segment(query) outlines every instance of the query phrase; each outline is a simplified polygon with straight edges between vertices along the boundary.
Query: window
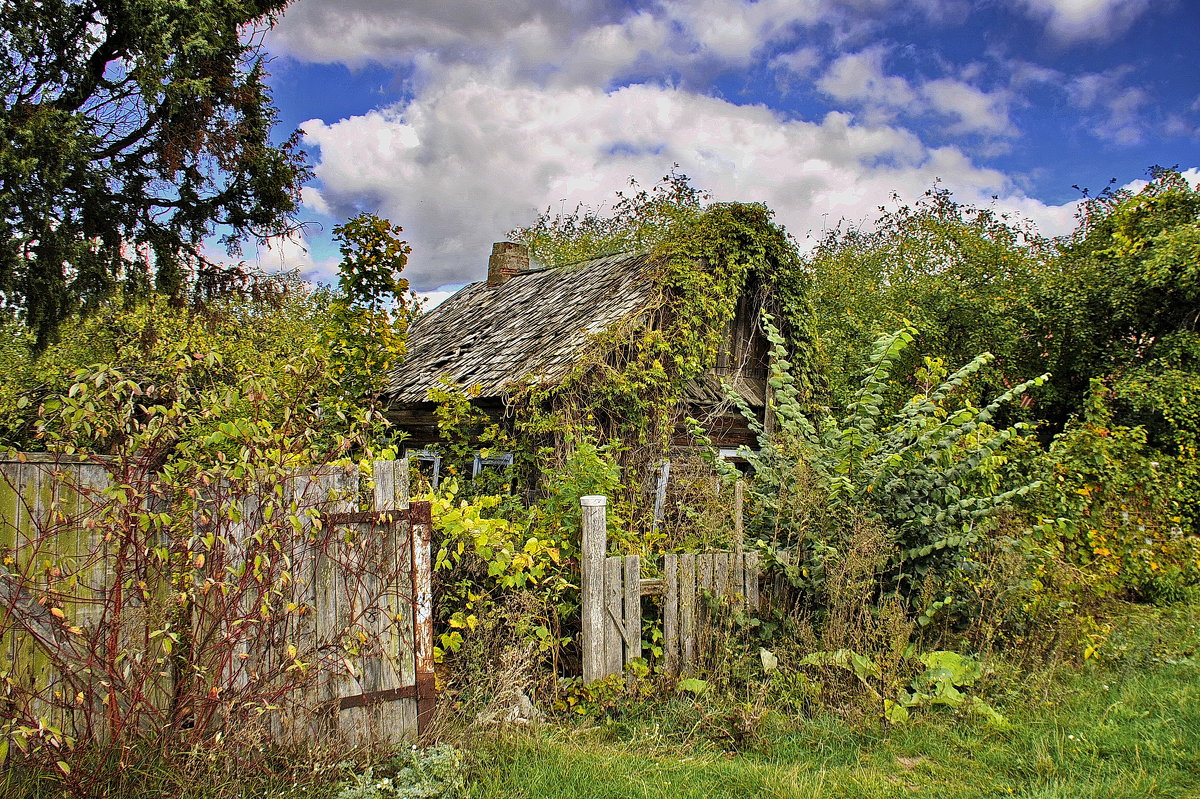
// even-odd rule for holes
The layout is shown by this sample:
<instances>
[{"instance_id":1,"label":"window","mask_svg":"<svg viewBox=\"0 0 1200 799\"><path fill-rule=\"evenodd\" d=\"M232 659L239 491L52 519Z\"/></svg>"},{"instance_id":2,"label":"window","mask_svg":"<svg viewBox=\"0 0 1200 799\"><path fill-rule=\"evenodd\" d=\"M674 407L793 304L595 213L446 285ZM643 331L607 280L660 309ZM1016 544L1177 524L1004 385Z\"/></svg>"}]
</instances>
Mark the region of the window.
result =
<instances>
[{"instance_id":1,"label":"window","mask_svg":"<svg viewBox=\"0 0 1200 799\"><path fill-rule=\"evenodd\" d=\"M478 477L485 468L490 468L502 471L511 468L514 461L512 452L498 452L485 457L478 452L475 457L473 466L472 477Z\"/></svg>"},{"instance_id":2,"label":"window","mask_svg":"<svg viewBox=\"0 0 1200 799\"><path fill-rule=\"evenodd\" d=\"M408 450L405 454L410 463L410 467L415 467L422 476L429 481L430 486L436 490L440 483L441 454L434 450L424 449L422 450Z\"/></svg>"}]
</instances>

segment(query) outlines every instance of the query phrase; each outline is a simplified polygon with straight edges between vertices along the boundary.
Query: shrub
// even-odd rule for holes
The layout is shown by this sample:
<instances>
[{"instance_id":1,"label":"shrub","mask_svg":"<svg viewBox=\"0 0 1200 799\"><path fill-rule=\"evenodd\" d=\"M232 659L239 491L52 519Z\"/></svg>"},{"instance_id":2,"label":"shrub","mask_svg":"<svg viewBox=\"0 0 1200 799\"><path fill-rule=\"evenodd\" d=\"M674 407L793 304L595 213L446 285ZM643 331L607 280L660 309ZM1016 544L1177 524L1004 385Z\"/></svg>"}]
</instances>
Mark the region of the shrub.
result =
<instances>
[{"instance_id":1,"label":"shrub","mask_svg":"<svg viewBox=\"0 0 1200 799\"><path fill-rule=\"evenodd\" d=\"M777 426L770 434L743 408L759 439L760 451L742 450L756 472L751 484L752 528L768 550L786 549L790 578L806 592L810 608L827 607L830 571L850 550L860 513L866 522L878 525L885 556L875 558L875 595L892 592L912 611L929 587L944 581L988 530L989 521L1038 486L1035 480L1005 485L1006 449L1026 428L1020 424L999 430L989 424L999 409L1045 379L1041 377L1013 387L981 409L957 398L963 386L992 360L985 352L949 376L937 362L926 359L926 388L894 408L885 400L897 381L893 372L903 351L912 343L915 331L910 327L877 339L857 393L840 418L826 412L814 421L805 415L780 335L767 318L772 353L770 409Z\"/></svg>"}]
</instances>

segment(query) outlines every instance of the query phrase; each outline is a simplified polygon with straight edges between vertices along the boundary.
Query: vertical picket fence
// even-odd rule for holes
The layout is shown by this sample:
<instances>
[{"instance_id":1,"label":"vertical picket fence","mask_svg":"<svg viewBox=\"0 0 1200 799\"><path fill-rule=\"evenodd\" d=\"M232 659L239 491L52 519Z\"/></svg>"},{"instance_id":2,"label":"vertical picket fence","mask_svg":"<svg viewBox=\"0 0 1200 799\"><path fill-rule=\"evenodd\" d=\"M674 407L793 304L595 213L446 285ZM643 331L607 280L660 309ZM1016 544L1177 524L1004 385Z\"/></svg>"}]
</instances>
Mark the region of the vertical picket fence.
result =
<instances>
[{"instance_id":1,"label":"vertical picket fence","mask_svg":"<svg viewBox=\"0 0 1200 799\"><path fill-rule=\"evenodd\" d=\"M721 552L664 555L662 579L643 580L639 556L607 556L606 551L606 497L588 496L581 498L583 517L581 564L583 678L585 683L623 672L629 662L642 656L641 641L642 617L641 596L661 595L664 667L669 674L685 674L697 664L701 656L709 612L704 596L737 608L757 608L759 601L759 553Z\"/></svg>"},{"instance_id":2,"label":"vertical picket fence","mask_svg":"<svg viewBox=\"0 0 1200 799\"><path fill-rule=\"evenodd\" d=\"M212 542L201 551L188 550L177 528L157 534L152 526L156 515L173 509L153 492L153 478L112 461L23 454L0 463L0 667L27 701L26 719L42 720L76 741L114 735L117 720L137 717L147 728L219 728L228 724L255 723L277 741L324 743L334 736L352 744L391 744L414 739L428 724L434 704L430 521L429 503L409 503L406 461L376 461L370 510L358 511L358 474L340 469L292 476L271 495L213 485L211 500L192 511L190 532ZM276 510L291 505L303 528L264 547L262 534ZM193 581L190 604L181 617L178 588L180 579ZM151 527L132 541L114 535L113 530L136 529L140 519ZM179 696L194 698L180 707Z\"/></svg>"}]
</instances>

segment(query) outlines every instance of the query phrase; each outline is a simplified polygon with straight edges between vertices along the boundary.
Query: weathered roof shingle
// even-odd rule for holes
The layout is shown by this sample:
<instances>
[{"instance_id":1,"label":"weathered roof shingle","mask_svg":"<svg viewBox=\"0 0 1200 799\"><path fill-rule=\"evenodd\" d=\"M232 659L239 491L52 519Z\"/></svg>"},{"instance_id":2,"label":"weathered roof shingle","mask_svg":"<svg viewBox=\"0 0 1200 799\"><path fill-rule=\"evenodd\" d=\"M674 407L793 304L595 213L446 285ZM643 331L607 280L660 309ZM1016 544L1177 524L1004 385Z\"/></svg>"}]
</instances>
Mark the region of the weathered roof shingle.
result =
<instances>
[{"instance_id":1,"label":"weathered roof shingle","mask_svg":"<svg viewBox=\"0 0 1200 799\"><path fill-rule=\"evenodd\" d=\"M590 337L643 307L652 293L649 257L644 254L622 253L558 267L521 272L502 285L490 286L484 281L467 286L430 313L417 319L409 330L406 360L391 373L386 395L394 403L426 402L428 390L444 376L464 387L479 385L483 397L502 396L506 385L521 379L550 384L564 377Z\"/></svg>"}]
</instances>

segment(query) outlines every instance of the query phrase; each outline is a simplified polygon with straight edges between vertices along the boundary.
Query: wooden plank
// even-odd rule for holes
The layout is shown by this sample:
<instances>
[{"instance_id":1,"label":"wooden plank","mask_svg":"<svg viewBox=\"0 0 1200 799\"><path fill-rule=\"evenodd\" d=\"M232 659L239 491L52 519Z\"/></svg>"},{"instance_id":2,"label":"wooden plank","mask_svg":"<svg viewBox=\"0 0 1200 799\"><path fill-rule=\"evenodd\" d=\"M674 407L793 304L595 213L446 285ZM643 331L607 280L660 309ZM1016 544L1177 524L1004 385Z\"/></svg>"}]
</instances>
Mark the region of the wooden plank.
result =
<instances>
[{"instance_id":1,"label":"wooden plank","mask_svg":"<svg viewBox=\"0 0 1200 799\"><path fill-rule=\"evenodd\" d=\"M625 643L623 575L624 571L623 558L619 556L605 558L605 660L603 676L619 675L623 672Z\"/></svg>"},{"instance_id":2,"label":"wooden plank","mask_svg":"<svg viewBox=\"0 0 1200 799\"><path fill-rule=\"evenodd\" d=\"M663 595L663 644L664 670L670 675L679 674L680 650L679 605L679 556L673 553L665 554L663 568L665 589Z\"/></svg>"},{"instance_id":3,"label":"wooden plank","mask_svg":"<svg viewBox=\"0 0 1200 799\"><path fill-rule=\"evenodd\" d=\"M657 480L652 520L652 533L657 533L664 517L667 491L670 473L671 460L663 460L660 465Z\"/></svg>"},{"instance_id":4,"label":"wooden plank","mask_svg":"<svg viewBox=\"0 0 1200 799\"><path fill-rule=\"evenodd\" d=\"M20 494L18 486L18 463L6 461L0 464L0 552L17 554L18 529L20 514ZM0 654L0 671L15 674L17 635L13 628L13 609L9 600L0 601ZM8 577L6 568L0 572L0 577Z\"/></svg>"},{"instance_id":5,"label":"wooden plank","mask_svg":"<svg viewBox=\"0 0 1200 799\"><path fill-rule=\"evenodd\" d=\"M417 682L416 671L416 589L414 576L413 555L416 546L413 523L403 522L395 527L397 534L396 544L399 562L396 574L395 593L395 605L397 637L395 643L400 687L412 685L415 691ZM397 714L405 735L415 739L417 732L417 703L415 697L412 703L399 703L400 709Z\"/></svg>"},{"instance_id":6,"label":"wooden plank","mask_svg":"<svg viewBox=\"0 0 1200 799\"><path fill-rule=\"evenodd\" d=\"M89 591L96 606L90 620L92 634L98 634L98 628L104 613L104 600L107 594L109 579L110 554L105 541L103 525L94 524L88 532L88 548L91 553L92 561L81 577ZM111 476L102 464L90 463L84 465L80 473L79 496L80 501L79 514L81 519L94 517L104 489L111 483Z\"/></svg>"},{"instance_id":7,"label":"wooden plank","mask_svg":"<svg viewBox=\"0 0 1200 799\"><path fill-rule=\"evenodd\" d=\"M314 711L340 701L340 681L336 673L340 669L338 620L337 609L337 566L338 545L330 530L324 527L314 535L313 618L315 630L313 655L315 675L309 707ZM334 485L329 475L315 475L304 498L305 506L327 507L327 498ZM316 743L326 739L340 727L340 714L334 713L328 719L318 716L312 718L313 726L311 742Z\"/></svg>"},{"instance_id":8,"label":"wooden plank","mask_svg":"<svg viewBox=\"0 0 1200 799\"><path fill-rule=\"evenodd\" d=\"M642 656L641 635L642 616L641 611L640 576L640 558L635 555L629 555L624 558L623 570L624 604L623 612L625 628L624 664Z\"/></svg>"},{"instance_id":9,"label":"wooden plank","mask_svg":"<svg viewBox=\"0 0 1200 799\"><path fill-rule=\"evenodd\" d=\"M106 601L110 588L110 572L114 555L105 539L104 524L95 524L88 530L87 544L92 560L79 576L92 604L92 610L87 619L88 625L83 627L87 641L99 641L103 633L103 626L106 619ZM79 514L81 520L96 517L103 500L103 492L111 483L111 476L104 461L85 463L80 471L79 498ZM85 691L85 698L96 703L100 696L97 676L91 676L89 689ZM106 728L92 731L100 735L106 734ZM104 716L93 708L93 712L99 719Z\"/></svg>"},{"instance_id":10,"label":"wooden plank","mask_svg":"<svg viewBox=\"0 0 1200 799\"><path fill-rule=\"evenodd\" d=\"M411 689L411 698L401 698L372 707L372 718L380 745L393 745L417 739L416 680L405 680L404 660L409 662L409 674L414 674L412 662L415 655L411 643L414 631L411 595L411 540L408 534L410 524L406 516L377 526L376 533L380 539L379 557L376 566L379 591L372 616L375 639L380 658L376 691L385 692ZM374 462L375 485L373 499L374 511L382 513L408 507L407 482L407 461L388 460ZM410 590L402 590L406 576ZM407 548L409 557L405 558L401 555Z\"/></svg>"},{"instance_id":11,"label":"wooden plank","mask_svg":"<svg viewBox=\"0 0 1200 799\"><path fill-rule=\"evenodd\" d=\"M713 553L702 553L697 556L697 579L698 589L707 591L711 594L714 590L714 582Z\"/></svg>"},{"instance_id":12,"label":"wooden plank","mask_svg":"<svg viewBox=\"0 0 1200 799\"><path fill-rule=\"evenodd\" d=\"M745 538L744 525L744 480L740 477L735 481L734 490L734 539L735 551L740 554L744 551Z\"/></svg>"},{"instance_id":13,"label":"wooden plank","mask_svg":"<svg viewBox=\"0 0 1200 799\"><path fill-rule=\"evenodd\" d=\"M303 509L317 493L316 481L311 475L295 475L286 480L281 512L287 514L295 506L302 524L301 529L291 534L287 540L293 559L293 579L286 596L297 609L290 614L290 622L281 642L284 657L290 661L292 657L288 647L295 646L295 658L309 666L303 671L293 670L289 689L280 701L280 719L279 732L283 740L317 743L323 733L315 711L320 699L317 688L319 680L319 664L316 622L316 594L320 554L319 535L315 542L310 521L303 515ZM291 525L284 521L285 529L291 530Z\"/></svg>"},{"instance_id":14,"label":"wooden plank","mask_svg":"<svg viewBox=\"0 0 1200 799\"><path fill-rule=\"evenodd\" d=\"M374 490L374 510L379 512L408 509L409 505L409 477L408 458L397 460L382 460L373 462Z\"/></svg>"},{"instance_id":15,"label":"wooden plank","mask_svg":"<svg viewBox=\"0 0 1200 799\"><path fill-rule=\"evenodd\" d=\"M357 651L349 659L354 668L341 695L340 725L346 721L344 712L349 709L357 709L357 722L349 728L342 727L344 739L357 746L371 746L377 734L377 704L363 703L348 708L347 696L379 695L383 690L382 658L379 649L381 630L378 621L379 614L375 611L381 584L372 556L378 554L380 544L376 539L377 524L356 524L345 526L343 535L351 541L345 548L348 568L341 599L344 603L345 623L348 639Z\"/></svg>"},{"instance_id":16,"label":"wooden plank","mask_svg":"<svg viewBox=\"0 0 1200 799\"><path fill-rule=\"evenodd\" d=\"M244 495L236 498L240 511L238 520L228 522L227 548L226 563L235 568L244 567L247 573L241 580L240 593L237 597L239 604L235 619L225 618L228 634L235 642L222 688L237 692L244 691L249 682L249 672L257 663L258 652L251 652L250 644L252 621L256 615L253 581L246 545L251 532L249 520L254 512L255 499L251 496Z\"/></svg>"},{"instance_id":17,"label":"wooden plank","mask_svg":"<svg viewBox=\"0 0 1200 799\"><path fill-rule=\"evenodd\" d=\"M605 579L604 562L606 547L606 497L593 495L581 497L582 518L581 563L582 646L583 654L582 670L584 684L606 677L605 630Z\"/></svg>"},{"instance_id":18,"label":"wooden plank","mask_svg":"<svg viewBox=\"0 0 1200 799\"><path fill-rule=\"evenodd\" d=\"M682 634L681 659L681 673L685 673L696 661L697 651L697 615L696 556L692 554L680 555L680 582L679 586L680 618L680 626Z\"/></svg>"},{"instance_id":19,"label":"wooden plank","mask_svg":"<svg viewBox=\"0 0 1200 799\"><path fill-rule=\"evenodd\" d=\"M26 491L24 496L26 512L26 556L24 560L24 573L34 582L40 582L37 578L39 563L49 545L46 514L46 493L51 481L49 470L55 467L53 463L37 464L27 464L23 467L27 473ZM29 685L35 696L32 705L33 714L37 719L45 718L54 723L61 723L61 719L54 719L51 705L47 699L48 692L57 675L44 641L34 642L31 637L27 660L29 671ZM45 598L46 592L42 590L38 592Z\"/></svg>"},{"instance_id":20,"label":"wooden plank","mask_svg":"<svg viewBox=\"0 0 1200 799\"><path fill-rule=\"evenodd\" d=\"M712 592L721 603L726 602L730 598L729 579L732 556L728 553L714 553L710 555L713 566L713 575Z\"/></svg>"},{"instance_id":21,"label":"wooden plank","mask_svg":"<svg viewBox=\"0 0 1200 799\"><path fill-rule=\"evenodd\" d=\"M65 613L64 624L78 625L81 603L77 582L70 579L77 567L86 545L86 535L69 512L74 504L78 482L79 464L73 460L57 465L50 486L50 500L46 511L47 523L53 531L54 538L51 550L52 561L59 570L59 578L47 577L47 585L57 596L57 604ZM75 692L70 688L80 670L77 666L66 673L54 667L52 690L56 708L54 715L58 728L68 735L75 730L74 702L70 698ZM159 698L147 691L149 699Z\"/></svg>"},{"instance_id":22,"label":"wooden plank","mask_svg":"<svg viewBox=\"0 0 1200 799\"><path fill-rule=\"evenodd\" d=\"M744 603L744 553L730 553L728 557L727 582L726 592L732 605L737 609L741 609Z\"/></svg>"},{"instance_id":23,"label":"wooden plank","mask_svg":"<svg viewBox=\"0 0 1200 799\"><path fill-rule=\"evenodd\" d=\"M334 622L332 643L336 644L342 663L335 663L330 673L334 683L333 697L340 702L343 697L362 694L367 658L362 654L367 650L360 625L363 613L363 596L366 574L362 566L361 550L353 534L362 532L362 528L351 527L344 531L353 535L347 536L341 531L330 537L329 546L336 547L340 568L335 569L332 595L328 600L334 605L332 612ZM332 513L352 513L357 505L358 473L351 468L333 471L328 477L332 485L330 502L323 510ZM365 707L353 707L337 711L337 725L341 739L356 745L365 744L370 731L370 711ZM347 642L358 651L356 655L348 649Z\"/></svg>"},{"instance_id":24,"label":"wooden plank","mask_svg":"<svg viewBox=\"0 0 1200 799\"><path fill-rule=\"evenodd\" d=\"M760 607L759 581L760 563L760 553L755 551L746 553L744 570L745 580L745 594L747 607L751 613L755 613Z\"/></svg>"},{"instance_id":25,"label":"wooden plank","mask_svg":"<svg viewBox=\"0 0 1200 799\"><path fill-rule=\"evenodd\" d=\"M662 578L642 578L639 582L640 589L639 592L641 596L649 596L660 595L664 590L664 582Z\"/></svg>"},{"instance_id":26,"label":"wooden plank","mask_svg":"<svg viewBox=\"0 0 1200 799\"><path fill-rule=\"evenodd\" d=\"M51 667L43 650L44 646L69 647L71 643L68 637L62 635L61 627L46 606L43 592L36 590L33 577L39 539L37 503L41 488L40 468L34 464L18 463L13 465L12 479L15 496L15 519L13 525L13 565L4 572L5 579L0 585L0 600L6 609L11 608L22 623L14 632L11 653L11 678L28 697L28 708L34 719L45 717L50 724L48 708L38 693L44 686L43 673Z\"/></svg>"}]
</instances>

